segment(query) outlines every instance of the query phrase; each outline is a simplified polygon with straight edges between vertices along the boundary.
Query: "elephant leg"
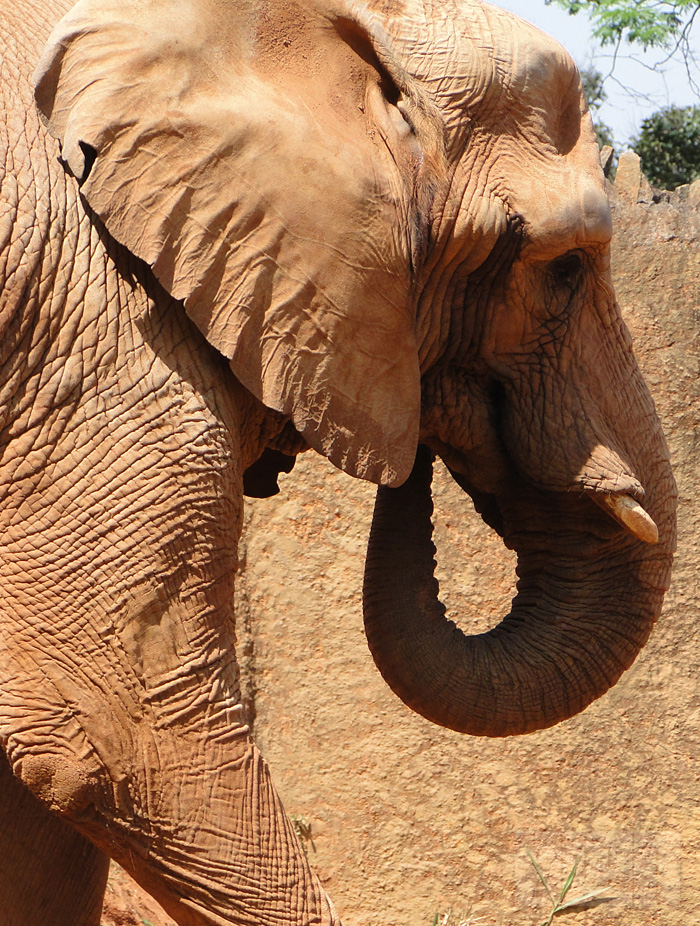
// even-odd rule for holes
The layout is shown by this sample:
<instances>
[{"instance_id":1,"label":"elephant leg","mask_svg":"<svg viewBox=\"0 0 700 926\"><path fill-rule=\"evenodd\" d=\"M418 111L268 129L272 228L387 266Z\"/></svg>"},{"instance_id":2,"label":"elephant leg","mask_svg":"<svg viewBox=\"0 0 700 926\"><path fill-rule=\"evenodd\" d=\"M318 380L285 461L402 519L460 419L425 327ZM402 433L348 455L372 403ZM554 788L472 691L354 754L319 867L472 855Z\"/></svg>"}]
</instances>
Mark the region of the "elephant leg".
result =
<instances>
[{"instance_id":1,"label":"elephant leg","mask_svg":"<svg viewBox=\"0 0 700 926\"><path fill-rule=\"evenodd\" d=\"M162 820L150 821L147 852L142 844L143 835L118 833L108 850L139 884L152 895L180 926L224 926L248 924L252 926L340 926L340 921L318 878L310 868L274 788L268 766L248 736L234 729L233 734L241 739L237 746L222 732L221 742L193 750L180 740L181 755L161 770L164 780L160 794ZM173 747L165 736L158 744L165 754ZM208 773L206 766L218 761L215 775ZM201 769L190 775L186 767ZM183 819L175 819L176 807Z\"/></svg>"},{"instance_id":2,"label":"elephant leg","mask_svg":"<svg viewBox=\"0 0 700 926\"><path fill-rule=\"evenodd\" d=\"M37 534L31 511L5 539L0 564L0 734L14 772L38 799L67 820L87 839L122 865L181 926L337 926L338 920L320 882L310 868L272 784L269 769L252 742L243 712L235 650L233 599L240 511L237 471L200 462L203 444L191 439L171 475L159 446L150 460L144 452L134 456L143 468L125 471L122 493L94 466L83 465L88 485L83 492L54 490L57 503L44 512L36 502ZM50 545L44 524L70 538L70 543ZM92 502L104 479L105 501ZM47 549L57 554L46 566Z\"/></svg>"},{"instance_id":3,"label":"elephant leg","mask_svg":"<svg viewBox=\"0 0 700 926\"><path fill-rule=\"evenodd\" d=\"M268 767L251 740L243 715L230 646L207 665L171 671L140 705L128 702L129 677L119 678L119 667L108 649L91 657L91 677L76 678L79 667L53 672L51 684L45 682L44 691L54 702L31 703L8 738L8 751L13 765L36 797L65 816L88 840L120 863L163 907L180 926L339 926L338 918L319 881L310 868L274 788ZM55 822L58 845L50 859L63 852L71 859L73 842L88 849L88 859L103 857L78 835L62 849L60 839L73 832L44 811L40 818ZM57 915L18 920L16 926L94 924L98 921ZM63 891L61 865L47 883ZM74 646L61 657L87 651L85 646ZM30 869L31 842L21 864ZM30 703L29 695L18 692L18 703ZM104 678L105 689L96 687Z\"/></svg>"},{"instance_id":4,"label":"elephant leg","mask_svg":"<svg viewBox=\"0 0 700 926\"><path fill-rule=\"evenodd\" d=\"M4 752L0 749L0 919L5 926L36 926L41 923L56 926L99 926L100 917L109 864L109 858L64 821L46 809L13 774Z\"/></svg>"},{"instance_id":5,"label":"elephant leg","mask_svg":"<svg viewBox=\"0 0 700 926\"><path fill-rule=\"evenodd\" d=\"M205 351L179 309L165 300L130 306L136 321L128 322L127 298L141 298L130 290L113 299L120 313L110 353L93 376L85 377L90 351L80 347L85 392L78 406L34 444L47 450L36 465L52 460L34 481L11 476L8 458L27 468L26 445L10 446L0 464L0 484L12 485L9 501L0 506L0 736L14 772L34 795L124 868L183 926L334 926L339 922L318 878L312 872L273 787L269 770L252 742L243 712L235 650L233 595L242 517L243 447L260 439L221 383L222 359ZM100 331L115 315L111 302L86 329ZM98 274L94 302L102 298L102 281Z\"/></svg>"}]
</instances>

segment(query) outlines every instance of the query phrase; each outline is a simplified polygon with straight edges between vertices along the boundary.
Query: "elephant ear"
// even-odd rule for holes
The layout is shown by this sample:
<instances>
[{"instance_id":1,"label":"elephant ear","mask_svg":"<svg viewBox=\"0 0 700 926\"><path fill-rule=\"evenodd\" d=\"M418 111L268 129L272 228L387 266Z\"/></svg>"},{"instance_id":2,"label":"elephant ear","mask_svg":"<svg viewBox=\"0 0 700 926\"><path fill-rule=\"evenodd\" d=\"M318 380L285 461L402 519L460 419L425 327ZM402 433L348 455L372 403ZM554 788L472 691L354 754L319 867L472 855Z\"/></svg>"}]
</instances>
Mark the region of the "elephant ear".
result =
<instances>
[{"instance_id":1,"label":"elephant ear","mask_svg":"<svg viewBox=\"0 0 700 926\"><path fill-rule=\"evenodd\" d=\"M54 31L36 74L36 100L44 122L61 143L63 161L80 182L83 196L114 238L150 265L157 279L184 307L211 344L227 357L237 378L267 406L289 415L308 443L350 474L391 485L400 484L410 472L417 443L420 393L410 273L425 236L426 157L413 120L405 115L410 104L389 73L378 30L341 11L323 15L310 4L221 3L217 0L81 0Z\"/></svg>"}]
</instances>

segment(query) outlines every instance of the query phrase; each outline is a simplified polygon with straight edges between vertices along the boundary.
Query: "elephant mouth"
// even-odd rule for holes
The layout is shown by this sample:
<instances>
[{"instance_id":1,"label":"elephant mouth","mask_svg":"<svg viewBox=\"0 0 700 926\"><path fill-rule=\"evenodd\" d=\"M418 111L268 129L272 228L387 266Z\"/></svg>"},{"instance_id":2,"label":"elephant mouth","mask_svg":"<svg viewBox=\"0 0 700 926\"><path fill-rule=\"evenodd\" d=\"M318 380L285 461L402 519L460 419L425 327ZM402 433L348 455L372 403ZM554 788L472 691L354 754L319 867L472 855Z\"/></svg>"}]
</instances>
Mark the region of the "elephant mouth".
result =
<instances>
[{"instance_id":1,"label":"elephant mouth","mask_svg":"<svg viewBox=\"0 0 700 926\"><path fill-rule=\"evenodd\" d=\"M479 396L470 395L472 407L482 406L482 421L476 441L470 440L468 450L457 450L454 442L434 429L424 428L421 438L444 462L455 481L472 499L476 509L486 523L504 537L502 521L498 509L498 501L516 481L524 491L564 491L585 497L625 530L644 543L657 544L659 535L658 527L643 505L644 490L624 460L624 456L604 445L591 433L579 439L578 446L569 447L565 441L559 440L557 450L551 455L557 457L557 465L547 465L544 452L538 460L524 467L509 448L515 441L507 435L512 428L507 419L509 405L502 382L492 379Z\"/></svg>"},{"instance_id":2,"label":"elephant mouth","mask_svg":"<svg viewBox=\"0 0 700 926\"><path fill-rule=\"evenodd\" d=\"M588 491L581 493L589 498L608 516L631 535L641 541L652 545L658 543L659 533L657 525L638 500L629 493L624 492L618 493ZM447 465L447 469L454 480L472 499L475 509L487 524L501 536L505 536L503 520L498 503L498 494L481 491L471 484L465 475Z\"/></svg>"},{"instance_id":3,"label":"elephant mouth","mask_svg":"<svg viewBox=\"0 0 700 926\"><path fill-rule=\"evenodd\" d=\"M638 501L632 499L631 514L612 511L604 498L594 505L584 492L544 491L515 475L494 494L475 488L463 474L450 470L457 484L470 495L477 511L517 554L517 591L509 614L487 633L467 635L447 617L434 573L436 550L432 540L432 451L421 445L411 477L398 489L379 487L367 554L364 588L365 629L372 656L388 684L408 706L431 721L460 732L492 736L520 734L547 727L578 713L615 683L643 647L658 616L669 575L673 529L665 522L663 543L637 512Z\"/></svg>"}]
</instances>

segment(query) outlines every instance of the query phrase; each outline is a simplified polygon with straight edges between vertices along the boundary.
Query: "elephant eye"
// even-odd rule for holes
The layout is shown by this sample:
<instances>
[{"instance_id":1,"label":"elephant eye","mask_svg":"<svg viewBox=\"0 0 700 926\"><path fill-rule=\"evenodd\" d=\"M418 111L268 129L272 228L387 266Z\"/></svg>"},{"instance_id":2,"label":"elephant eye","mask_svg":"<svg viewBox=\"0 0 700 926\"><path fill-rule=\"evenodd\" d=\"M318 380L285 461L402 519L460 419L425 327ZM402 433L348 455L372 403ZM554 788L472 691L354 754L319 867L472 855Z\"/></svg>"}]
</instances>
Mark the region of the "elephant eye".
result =
<instances>
[{"instance_id":1,"label":"elephant eye","mask_svg":"<svg viewBox=\"0 0 700 926\"><path fill-rule=\"evenodd\" d=\"M549 268L554 282L557 286L573 289L577 284L583 265L581 255L575 251L571 251L552 261Z\"/></svg>"}]
</instances>

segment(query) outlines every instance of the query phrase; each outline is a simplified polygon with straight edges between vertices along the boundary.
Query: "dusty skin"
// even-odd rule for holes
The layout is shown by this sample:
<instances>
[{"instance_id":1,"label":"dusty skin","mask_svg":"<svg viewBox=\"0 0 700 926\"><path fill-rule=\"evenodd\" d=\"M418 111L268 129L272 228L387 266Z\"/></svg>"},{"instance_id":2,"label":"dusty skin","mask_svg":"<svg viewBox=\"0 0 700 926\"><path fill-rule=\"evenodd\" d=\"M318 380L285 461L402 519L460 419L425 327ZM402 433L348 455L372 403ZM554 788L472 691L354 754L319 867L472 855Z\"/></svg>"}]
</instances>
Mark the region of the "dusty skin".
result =
<instances>
[{"instance_id":1,"label":"dusty skin","mask_svg":"<svg viewBox=\"0 0 700 926\"><path fill-rule=\"evenodd\" d=\"M557 44L518 19L477 2L336 3L193 0L82 0L77 5L3 1L0 254L0 742L4 750L0 796L0 895L11 926L97 926L109 856L120 863L180 926L334 924L339 917L295 836L249 728L235 648L233 595L244 494L269 495L297 452L310 447L350 475L379 484L364 583L365 629L374 660L388 684L415 712L455 731L497 738L535 731L575 715L617 682L648 640L668 584L675 529L675 491L661 428L615 301L609 266L610 215L594 136L573 62ZM430 469L436 454L518 559L519 588L510 614L488 635L468 636L444 619L432 576ZM635 501L646 514L635 521L611 517L596 501L618 513Z\"/></svg>"}]
</instances>

